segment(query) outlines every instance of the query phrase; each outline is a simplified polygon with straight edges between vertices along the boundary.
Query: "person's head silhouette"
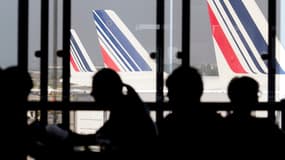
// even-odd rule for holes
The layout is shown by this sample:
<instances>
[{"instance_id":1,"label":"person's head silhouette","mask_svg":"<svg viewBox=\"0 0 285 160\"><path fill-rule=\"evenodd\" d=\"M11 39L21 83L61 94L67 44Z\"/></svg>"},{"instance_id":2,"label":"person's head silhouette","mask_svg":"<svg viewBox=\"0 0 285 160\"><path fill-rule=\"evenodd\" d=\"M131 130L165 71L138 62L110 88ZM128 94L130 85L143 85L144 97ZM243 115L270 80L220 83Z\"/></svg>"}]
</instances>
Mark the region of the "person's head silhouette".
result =
<instances>
[{"instance_id":1,"label":"person's head silhouette","mask_svg":"<svg viewBox=\"0 0 285 160\"><path fill-rule=\"evenodd\" d=\"M7 96L7 97L20 100L19 102L21 102L26 101L31 90L33 86L33 82L31 76L28 72L23 70L20 68L16 66L12 66L2 71L3 81L3 85L5 89L5 93Z\"/></svg>"},{"instance_id":2,"label":"person's head silhouette","mask_svg":"<svg viewBox=\"0 0 285 160\"><path fill-rule=\"evenodd\" d=\"M179 109L179 107L177 106L183 105L190 104L188 103L195 104L200 103L200 99L202 95L203 91L203 84L202 79L200 74L195 68L188 66L181 66L177 68L169 75L169 76L166 81L166 85L168 89L168 93L169 103L175 105L175 109Z\"/></svg>"},{"instance_id":3,"label":"person's head silhouette","mask_svg":"<svg viewBox=\"0 0 285 160\"><path fill-rule=\"evenodd\" d=\"M119 98L122 94L123 93L122 91L123 83L120 77L114 70L108 68L104 68L100 70L93 76L93 78L92 89L91 94L94 98L97 103L101 104L105 104L109 105L111 103L116 101L116 98Z\"/></svg>"},{"instance_id":4,"label":"person's head silhouette","mask_svg":"<svg viewBox=\"0 0 285 160\"><path fill-rule=\"evenodd\" d=\"M257 81L250 77L244 76L242 77L234 77L230 82L228 86L228 96L231 102L234 106L235 107L235 111L241 112L245 112L249 113L252 109L251 107L258 103L258 99L259 85Z\"/></svg>"}]
</instances>

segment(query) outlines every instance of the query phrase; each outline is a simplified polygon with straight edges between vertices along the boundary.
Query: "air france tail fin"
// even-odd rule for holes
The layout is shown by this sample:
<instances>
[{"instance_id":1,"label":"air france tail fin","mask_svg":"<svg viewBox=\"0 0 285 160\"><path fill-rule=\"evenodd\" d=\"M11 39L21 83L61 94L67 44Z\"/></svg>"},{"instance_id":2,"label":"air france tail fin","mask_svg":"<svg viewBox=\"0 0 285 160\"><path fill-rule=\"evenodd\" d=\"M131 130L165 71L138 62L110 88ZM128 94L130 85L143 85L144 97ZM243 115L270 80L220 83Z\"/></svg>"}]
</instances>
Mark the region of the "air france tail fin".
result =
<instances>
[{"instance_id":1,"label":"air france tail fin","mask_svg":"<svg viewBox=\"0 0 285 160\"><path fill-rule=\"evenodd\" d=\"M130 31L128 28L114 11L110 10L93 10L93 17L97 32L102 56L104 61L104 65L115 70L119 72L132 72L153 71L154 69L155 63L150 57L147 51L143 47L140 43Z\"/></svg>"},{"instance_id":2,"label":"air france tail fin","mask_svg":"<svg viewBox=\"0 0 285 160\"><path fill-rule=\"evenodd\" d=\"M90 58L87 53L78 36L74 29L71 29L70 32L71 32L70 43L70 61L71 73L84 72L95 72L96 70L96 69Z\"/></svg>"},{"instance_id":3,"label":"air france tail fin","mask_svg":"<svg viewBox=\"0 0 285 160\"><path fill-rule=\"evenodd\" d=\"M219 72L219 74L225 75L232 74L238 74L264 75L268 73L268 69L267 62L262 59L262 55L267 54L268 46L267 33L268 23L265 17L255 1L241 0L230 0L226 1L222 0L207 0L209 18L215 49ZM280 63L280 56L276 55L276 74L284 74L285 66Z\"/></svg>"}]
</instances>

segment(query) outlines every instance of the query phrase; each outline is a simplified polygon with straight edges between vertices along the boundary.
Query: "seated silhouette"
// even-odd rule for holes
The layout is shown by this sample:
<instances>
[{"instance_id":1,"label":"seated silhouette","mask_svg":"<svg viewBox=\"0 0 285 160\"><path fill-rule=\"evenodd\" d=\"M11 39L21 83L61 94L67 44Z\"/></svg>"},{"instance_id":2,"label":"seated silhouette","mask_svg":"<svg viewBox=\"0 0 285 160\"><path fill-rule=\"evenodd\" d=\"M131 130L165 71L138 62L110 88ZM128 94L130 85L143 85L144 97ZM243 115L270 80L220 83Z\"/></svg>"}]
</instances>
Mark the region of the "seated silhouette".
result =
<instances>
[{"instance_id":1,"label":"seated silhouette","mask_svg":"<svg viewBox=\"0 0 285 160\"><path fill-rule=\"evenodd\" d=\"M200 100L203 93L203 83L201 75L195 68L187 66L180 66L173 71L166 80L166 85L168 89L167 95L169 99L169 104L173 112L166 116L162 122L158 124L159 132L159 139L161 147L161 155L164 156L184 157L193 158L198 155L200 159L215 148L219 125L221 118L214 110L204 106L202 108Z\"/></svg>"},{"instance_id":2,"label":"seated silhouette","mask_svg":"<svg viewBox=\"0 0 285 160\"><path fill-rule=\"evenodd\" d=\"M55 125L41 126L41 123L36 122L31 125L31 132L39 139L35 140L45 144L45 147L37 147L38 152L34 153L40 159L52 159L56 158L58 159L62 158L77 159L111 158L120 156L124 156L121 158L132 158L128 156L138 153L141 156L150 156L152 151L154 150L154 144L156 144L157 134L157 129L155 124L151 118L147 107L133 88L129 85L123 83L119 75L114 70L106 68L97 71L93 78L91 96L93 96L97 106L102 106L110 111L109 118L96 133L86 135L76 133L70 130L66 130L60 127ZM99 145L101 148L100 154L98 154L93 158L94 154L84 154L86 155L78 154L68 148L71 146L78 146ZM62 150L65 146L68 149Z\"/></svg>"},{"instance_id":3,"label":"seated silhouette","mask_svg":"<svg viewBox=\"0 0 285 160\"><path fill-rule=\"evenodd\" d=\"M92 141L98 143L102 146L102 150L113 155L118 154L130 154L135 152L140 153L147 153L153 145L157 137L157 131L156 127L149 114L147 108L136 92L131 86L124 84L118 74L114 70L106 68L103 68L96 73L93 78L92 89L91 95L93 96L97 105L105 106L110 111L110 115L108 120L104 124L95 134L87 135L79 135L73 134L73 140L80 143L85 141L90 142ZM125 92L123 88L127 88Z\"/></svg>"},{"instance_id":4,"label":"seated silhouette","mask_svg":"<svg viewBox=\"0 0 285 160\"><path fill-rule=\"evenodd\" d=\"M32 78L29 73L16 66L11 66L1 71L1 101L2 105L1 110L2 114L0 120L1 118L1 126L2 130L0 134L1 134L1 142L3 147L1 151L2 156L9 157L9 159L25 159L27 154L27 143L28 139L27 130L27 122L25 104L27 101L29 93L33 86Z\"/></svg>"},{"instance_id":5,"label":"seated silhouette","mask_svg":"<svg viewBox=\"0 0 285 160\"><path fill-rule=\"evenodd\" d=\"M250 77L243 76L241 77L234 77L230 82L228 86L228 95L230 100L233 107L233 113L229 115L226 119L227 129L226 135L227 139L226 143L231 153L235 154L239 154L241 156L251 156L255 157L259 156L261 157L266 154L277 155L274 153L278 153L278 146L284 143L284 133L280 130L276 124L267 118L258 118L253 116L252 112L258 104L258 99L259 85L257 81Z\"/></svg>"}]
</instances>

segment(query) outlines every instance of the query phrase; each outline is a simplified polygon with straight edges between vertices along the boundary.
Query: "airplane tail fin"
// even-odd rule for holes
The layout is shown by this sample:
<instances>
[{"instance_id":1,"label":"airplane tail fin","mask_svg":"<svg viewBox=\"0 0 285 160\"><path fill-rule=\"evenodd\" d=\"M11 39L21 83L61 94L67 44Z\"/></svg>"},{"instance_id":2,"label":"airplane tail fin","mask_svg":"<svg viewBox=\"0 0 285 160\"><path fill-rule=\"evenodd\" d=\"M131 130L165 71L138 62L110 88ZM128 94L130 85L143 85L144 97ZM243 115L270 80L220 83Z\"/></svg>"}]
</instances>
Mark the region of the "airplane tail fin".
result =
<instances>
[{"instance_id":1,"label":"airplane tail fin","mask_svg":"<svg viewBox=\"0 0 285 160\"><path fill-rule=\"evenodd\" d=\"M266 73L267 69L259 53L254 46L249 46L249 43L253 43L249 36L250 33L247 32L241 21L245 19L245 16L241 17L242 15L237 14L234 9L237 3L230 1L226 3L226 2L218 0L208 0L208 11L214 44L218 67L220 74L225 75L231 74ZM238 8L242 8L246 11L248 10L243 6L241 0L236 0L240 2L239 3ZM259 48L262 47L261 53L267 52L267 46L258 46ZM260 37L259 38L265 43L264 39L259 33ZM256 32L260 32L257 27L253 29L257 29ZM247 16L250 16L248 12Z\"/></svg>"},{"instance_id":2,"label":"airplane tail fin","mask_svg":"<svg viewBox=\"0 0 285 160\"><path fill-rule=\"evenodd\" d=\"M154 71L155 62L151 59L149 54L143 47L140 43L130 31L128 28L114 11L110 10L93 10L93 17L97 32L102 56L104 61L104 65L117 71L122 72L133 72L150 71Z\"/></svg>"},{"instance_id":3,"label":"airplane tail fin","mask_svg":"<svg viewBox=\"0 0 285 160\"><path fill-rule=\"evenodd\" d=\"M268 50L267 29L268 23L260 8L258 6L255 1L231 0L227 1L221 0L207 0L209 18L215 50L219 72L220 75L238 74L257 75L264 75L268 73L268 69L267 62L262 59L262 55L267 54ZM277 56L276 70L278 74L283 74L285 73L280 64Z\"/></svg>"},{"instance_id":4,"label":"airplane tail fin","mask_svg":"<svg viewBox=\"0 0 285 160\"><path fill-rule=\"evenodd\" d=\"M70 32L71 32L70 43L70 59L71 75L72 73L85 72L95 72L96 70L96 69L90 58L87 53L78 36L74 29L71 29Z\"/></svg>"}]
</instances>

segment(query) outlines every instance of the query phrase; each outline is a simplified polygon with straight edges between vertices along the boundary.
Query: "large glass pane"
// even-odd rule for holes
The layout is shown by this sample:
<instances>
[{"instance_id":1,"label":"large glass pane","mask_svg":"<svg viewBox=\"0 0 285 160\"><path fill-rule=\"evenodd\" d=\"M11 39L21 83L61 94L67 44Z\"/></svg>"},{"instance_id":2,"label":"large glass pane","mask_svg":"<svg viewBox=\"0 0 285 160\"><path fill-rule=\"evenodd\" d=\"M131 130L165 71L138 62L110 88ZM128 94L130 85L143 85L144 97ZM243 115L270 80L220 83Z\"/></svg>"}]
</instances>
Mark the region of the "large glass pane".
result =
<instances>
[{"instance_id":1,"label":"large glass pane","mask_svg":"<svg viewBox=\"0 0 285 160\"><path fill-rule=\"evenodd\" d=\"M38 101L40 100L40 59L35 57L35 52L40 50L40 24L40 1L32 0L34 1L30 1L29 6L29 33L28 38L29 36L28 56L29 57L28 64L28 69L33 79L34 87L29 97L29 100Z\"/></svg>"},{"instance_id":2,"label":"large glass pane","mask_svg":"<svg viewBox=\"0 0 285 160\"><path fill-rule=\"evenodd\" d=\"M56 51L61 50L62 48L61 38L62 32L60 32L62 25L62 3L55 1L49 1L49 19L48 33L49 42L48 49L48 101L61 101L62 87L61 80L62 74L62 70L61 65L62 59L56 56ZM41 83L41 71L40 64L41 60L40 57L36 57L36 52L40 51L41 47L41 38L43 38L41 35L41 1L35 0L29 0L29 41L28 52L29 60L28 69L32 76L34 84L34 86L28 100L36 101L40 101L41 95L41 89L40 91ZM53 111L49 111L48 118L48 123L57 123L61 122L61 114L57 112ZM30 116L34 118L39 118L40 112L31 112Z\"/></svg>"},{"instance_id":3,"label":"large glass pane","mask_svg":"<svg viewBox=\"0 0 285 160\"><path fill-rule=\"evenodd\" d=\"M204 84L204 93L201 101L229 101L227 94L227 87L231 79L236 76L250 76L257 80L260 85L260 89L261 93L259 99L261 101L267 101L267 74L268 72L267 61L262 59L262 55L267 54L268 42L268 30L267 9L268 5L266 0L248 0L244 1L240 0L231 1L217 0L206 0L208 1L193 0L191 3L191 64L199 69L203 76Z\"/></svg>"},{"instance_id":4,"label":"large glass pane","mask_svg":"<svg viewBox=\"0 0 285 160\"><path fill-rule=\"evenodd\" d=\"M73 62L71 65L71 80L72 86L71 90L74 95L76 100L89 100L79 95L80 91L86 94L90 89L92 77L96 71L104 67L109 67L117 70L124 82L132 85L139 93L145 101L155 101L155 60L150 59L149 53L155 51L156 14L155 9L156 5L154 0L143 1L137 0L135 1L131 0L115 1L110 0L106 1L72 1L71 54Z\"/></svg>"},{"instance_id":5,"label":"large glass pane","mask_svg":"<svg viewBox=\"0 0 285 160\"><path fill-rule=\"evenodd\" d=\"M1 34L0 41L1 43L0 48L1 52L0 57L0 66L3 70L4 69L9 66L13 65L17 65L17 46L18 26L17 28L18 20L18 1L16 0L4 0L0 1L0 15L1 25L0 36Z\"/></svg>"},{"instance_id":6,"label":"large glass pane","mask_svg":"<svg viewBox=\"0 0 285 160\"><path fill-rule=\"evenodd\" d=\"M62 24L61 20L62 10L62 3L53 3L56 1L49 1L49 23L48 30L49 34L48 36L49 40L48 53L48 98L49 101L61 101L61 69L62 71L61 65L62 59L56 56L56 52L62 48L61 43L61 37L62 33L60 31ZM41 45L41 2L37 0L30 0L29 5L29 48L28 46L29 60L28 69L32 76L34 81L34 87L31 94L30 99L36 101L40 100L40 69L41 71L40 64L40 57L36 57L36 52L41 50Z\"/></svg>"},{"instance_id":7,"label":"large glass pane","mask_svg":"<svg viewBox=\"0 0 285 160\"><path fill-rule=\"evenodd\" d=\"M156 16L156 1L150 0L122 0L118 1L110 0L102 1L90 0L84 1L72 0L71 33L71 62L70 66L71 72L71 87L72 101L94 101L90 94L91 88L92 76L100 69L106 67L116 70L122 78L123 82L129 84L134 87L144 101L149 102L155 102L156 86L155 60L150 58L150 53L155 51ZM105 112L95 111L79 111L74 113L74 131L81 133L87 133L94 132L108 116ZM112 88L105 88L111 92Z\"/></svg>"},{"instance_id":8,"label":"large glass pane","mask_svg":"<svg viewBox=\"0 0 285 160\"><path fill-rule=\"evenodd\" d=\"M169 74L175 68L181 64L181 59L178 58L178 54L181 50L181 40L182 42L181 34L182 16L182 12L181 8L182 2L181 0L168 0L166 1L165 2L165 28L164 26L165 32L165 47L164 51L165 51L164 55L165 59L164 63L165 71Z\"/></svg>"},{"instance_id":9,"label":"large glass pane","mask_svg":"<svg viewBox=\"0 0 285 160\"><path fill-rule=\"evenodd\" d=\"M279 0L277 4L277 34L278 38L275 40L277 41L276 48L276 60L277 58L283 71L282 73L277 74L276 79L276 84L277 89L276 100L278 101L285 98L285 78L284 74L285 66L285 49L284 51L285 43L285 2L281 0Z\"/></svg>"},{"instance_id":10,"label":"large glass pane","mask_svg":"<svg viewBox=\"0 0 285 160\"><path fill-rule=\"evenodd\" d=\"M277 30L276 47L276 59L278 63L279 65L280 63L280 69L277 69L276 80L276 100L277 102L283 99L284 101L285 97L285 78L284 74L285 66L285 56L284 58L285 52L285 48L284 50L285 44L285 32L284 28L285 24L285 5L284 1L280 0L278 0L276 10L277 8L276 16L277 14L277 22L276 26ZM284 125L283 124L284 120L282 121L283 117L284 118L282 112L278 112L276 118L277 118L277 123L278 121L281 127L281 123L283 128Z\"/></svg>"}]
</instances>

